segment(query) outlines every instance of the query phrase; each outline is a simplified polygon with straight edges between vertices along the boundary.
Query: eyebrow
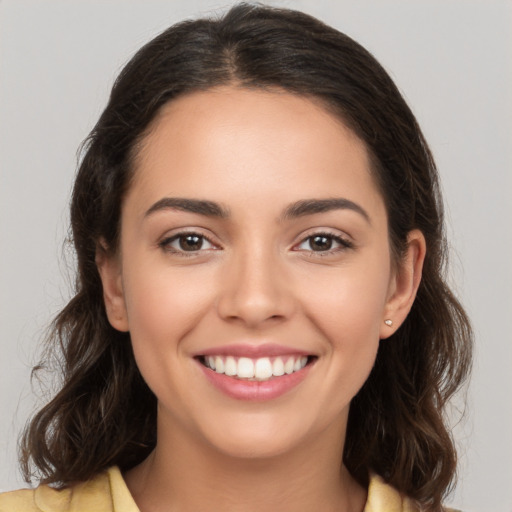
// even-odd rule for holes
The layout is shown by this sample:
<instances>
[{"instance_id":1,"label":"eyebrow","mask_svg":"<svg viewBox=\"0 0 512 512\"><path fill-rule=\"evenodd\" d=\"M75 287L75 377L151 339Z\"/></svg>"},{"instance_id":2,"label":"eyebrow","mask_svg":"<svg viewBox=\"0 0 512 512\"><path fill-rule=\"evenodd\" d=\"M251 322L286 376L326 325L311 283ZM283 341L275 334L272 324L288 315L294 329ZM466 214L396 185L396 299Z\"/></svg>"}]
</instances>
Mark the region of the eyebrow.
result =
<instances>
[{"instance_id":1,"label":"eyebrow","mask_svg":"<svg viewBox=\"0 0 512 512\"><path fill-rule=\"evenodd\" d=\"M358 204L350 200L343 198L330 198L326 199L311 199L301 200L291 204L285 210L281 219L286 220L319 213L342 209L343 210L351 210L359 214L369 223L371 223L369 214Z\"/></svg>"},{"instance_id":2,"label":"eyebrow","mask_svg":"<svg viewBox=\"0 0 512 512\"><path fill-rule=\"evenodd\" d=\"M326 199L310 199L300 200L287 206L280 218L281 221L340 209L353 211L359 214L370 224L370 217L366 211L358 204L344 198L328 198ZM230 213L229 209L213 201L196 199L165 197L153 204L145 213L145 217L162 210L170 209L194 213L210 217L223 218L230 218Z\"/></svg>"},{"instance_id":3,"label":"eyebrow","mask_svg":"<svg viewBox=\"0 0 512 512\"><path fill-rule=\"evenodd\" d=\"M202 200L183 198L164 197L155 203L146 211L145 216L146 217L160 210L171 209L194 213L211 217L226 218L230 216L230 211L215 202L207 200Z\"/></svg>"}]
</instances>

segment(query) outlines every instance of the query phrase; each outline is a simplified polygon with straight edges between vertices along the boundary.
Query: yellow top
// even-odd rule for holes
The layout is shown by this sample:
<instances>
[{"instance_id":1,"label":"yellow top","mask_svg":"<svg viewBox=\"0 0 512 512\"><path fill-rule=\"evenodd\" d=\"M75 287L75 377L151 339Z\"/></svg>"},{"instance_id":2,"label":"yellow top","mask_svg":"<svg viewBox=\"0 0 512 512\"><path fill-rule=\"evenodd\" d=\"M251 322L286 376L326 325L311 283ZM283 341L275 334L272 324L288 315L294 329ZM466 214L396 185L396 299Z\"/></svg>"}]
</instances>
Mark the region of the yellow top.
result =
<instances>
[{"instance_id":1,"label":"yellow top","mask_svg":"<svg viewBox=\"0 0 512 512\"><path fill-rule=\"evenodd\" d=\"M34 489L26 489L0 494L0 512L140 512L128 489L118 468L113 467L89 481L61 490L56 490L46 485L42 485ZM403 497L394 489L383 481L381 477L375 475L371 477L368 493L368 498L363 512L419 512L409 499Z\"/></svg>"}]
</instances>

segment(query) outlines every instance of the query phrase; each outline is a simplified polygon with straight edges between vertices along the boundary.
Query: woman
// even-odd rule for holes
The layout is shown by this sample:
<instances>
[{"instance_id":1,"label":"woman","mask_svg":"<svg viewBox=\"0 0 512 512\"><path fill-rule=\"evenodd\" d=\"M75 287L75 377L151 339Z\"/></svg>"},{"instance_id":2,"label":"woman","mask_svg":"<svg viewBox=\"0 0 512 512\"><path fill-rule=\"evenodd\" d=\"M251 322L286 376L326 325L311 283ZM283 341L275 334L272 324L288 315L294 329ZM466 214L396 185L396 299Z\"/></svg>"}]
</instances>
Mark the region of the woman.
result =
<instances>
[{"instance_id":1,"label":"woman","mask_svg":"<svg viewBox=\"0 0 512 512\"><path fill-rule=\"evenodd\" d=\"M71 224L78 261L77 294L56 319L53 337L65 357L63 389L34 418L23 438L22 465L28 480L35 468L41 487L0 496L0 510L181 510L320 510L373 511L438 510L455 474L456 454L443 418L443 406L469 373L472 332L464 311L443 280L445 257L442 205L434 162L415 119L388 75L372 56L350 38L306 15L292 11L239 4L218 20L197 20L175 25L142 48L119 75L106 109L89 137L75 184L71 207Z\"/></svg>"}]
</instances>

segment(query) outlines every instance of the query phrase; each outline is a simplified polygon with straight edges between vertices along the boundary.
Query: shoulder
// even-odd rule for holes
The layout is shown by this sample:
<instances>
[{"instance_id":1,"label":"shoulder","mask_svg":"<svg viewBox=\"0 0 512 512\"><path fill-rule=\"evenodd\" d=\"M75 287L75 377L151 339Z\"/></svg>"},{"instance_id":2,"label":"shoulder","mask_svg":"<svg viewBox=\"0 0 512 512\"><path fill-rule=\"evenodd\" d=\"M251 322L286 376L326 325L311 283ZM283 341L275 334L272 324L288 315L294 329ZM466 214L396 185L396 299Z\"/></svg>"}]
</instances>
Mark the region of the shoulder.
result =
<instances>
[{"instance_id":1,"label":"shoulder","mask_svg":"<svg viewBox=\"0 0 512 512\"><path fill-rule=\"evenodd\" d=\"M59 490L46 485L41 485L34 489L26 489L0 494L0 512L126 512L139 512L126 486L118 468L113 467L90 480Z\"/></svg>"},{"instance_id":2,"label":"shoulder","mask_svg":"<svg viewBox=\"0 0 512 512\"><path fill-rule=\"evenodd\" d=\"M370 477L367 502L363 512L420 512L421 510L415 502L403 495L390 485L386 483L382 477L373 473ZM444 512L462 512L449 508L445 508Z\"/></svg>"},{"instance_id":3,"label":"shoulder","mask_svg":"<svg viewBox=\"0 0 512 512\"><path fill-rule=\"evenodd\" d=\"M0 493L0 512L31 512L41 510L34 506L34 489L24 489L22 490Z\"/></svg>"},{"instance_id":4,"label":"shoulder","mask_svg":"<svg viewBox=\"0 0 512 512\"><path fill-rule=\"evenodd\" d=\"M419 512L420 510L413 501L403 495L390 485L386 483L382 477L373 473L370 477L367 502L363 512Z\"/></svg>"}]
</instances>

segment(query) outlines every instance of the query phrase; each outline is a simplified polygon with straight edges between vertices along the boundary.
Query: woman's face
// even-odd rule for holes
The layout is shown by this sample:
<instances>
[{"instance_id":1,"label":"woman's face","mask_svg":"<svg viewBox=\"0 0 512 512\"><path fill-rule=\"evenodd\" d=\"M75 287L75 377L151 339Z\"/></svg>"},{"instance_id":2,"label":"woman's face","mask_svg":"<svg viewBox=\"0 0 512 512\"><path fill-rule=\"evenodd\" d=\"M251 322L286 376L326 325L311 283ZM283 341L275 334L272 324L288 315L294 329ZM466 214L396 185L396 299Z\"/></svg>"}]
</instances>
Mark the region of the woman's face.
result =
<instances>
[{"instance_id":1,"label":"woman's face","mask_svg":"<svg viewBox=\"0 0 512 512\"><path fill-rule=\"evenodd\" d=\"M347 128L313 101L289 94L227 87L187 95L166 105L154 123L136 159L134 181L123 203L120 251L116 257L99 263L110 321L117 329L130 331L137 365L159 402L159 427L234 456L259 457L275 455L312 441L327 432L344 433L350 401L366 381L375 359L379 341L393 332L383 321L392 317L400 287L391 265L385 204L370 174L368 155L362 142Z\"/></svg>"}]
</instances>

